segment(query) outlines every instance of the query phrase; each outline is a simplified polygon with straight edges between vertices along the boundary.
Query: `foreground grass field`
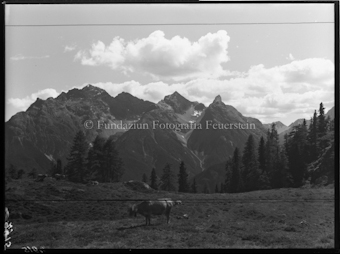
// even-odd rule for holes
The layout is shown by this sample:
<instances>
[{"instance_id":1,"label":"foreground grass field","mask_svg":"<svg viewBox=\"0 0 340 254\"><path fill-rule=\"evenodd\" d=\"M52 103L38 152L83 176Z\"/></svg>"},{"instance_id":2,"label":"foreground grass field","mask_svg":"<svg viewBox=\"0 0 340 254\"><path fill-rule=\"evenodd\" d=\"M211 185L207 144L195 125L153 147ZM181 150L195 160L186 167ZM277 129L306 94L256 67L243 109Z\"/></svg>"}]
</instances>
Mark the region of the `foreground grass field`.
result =
<instances>
[{"instance_id":1,"label":"foreground grass field","mask_svg":"<svg viewBox=\"0 0 340 254\"><path fill-rule=\"evenodd\" d=\"M58 248L76 249L103 248L107 249L126 248L334 248L334 190L332 186L322 188L280 189L234 194L190 194L161 192L139 188L132 188L123 183L101 184L94 186L89 186L61 181L46 183L37 183L28 180L14 181L9 184L6 193L6 203L11 213L10 220L15 228L11 235L12 248L21 248L25 246L32 246L57 249ZM152 199L165 197L182 200L183 205L174 207L171 214L171 222L167 226L165 216L156 216L151 219L151 226L144 226L145 218L139 215L135 218L128 217L127 210L130 204L141 202L135 200Z\"/></svg>"}]
</instances>

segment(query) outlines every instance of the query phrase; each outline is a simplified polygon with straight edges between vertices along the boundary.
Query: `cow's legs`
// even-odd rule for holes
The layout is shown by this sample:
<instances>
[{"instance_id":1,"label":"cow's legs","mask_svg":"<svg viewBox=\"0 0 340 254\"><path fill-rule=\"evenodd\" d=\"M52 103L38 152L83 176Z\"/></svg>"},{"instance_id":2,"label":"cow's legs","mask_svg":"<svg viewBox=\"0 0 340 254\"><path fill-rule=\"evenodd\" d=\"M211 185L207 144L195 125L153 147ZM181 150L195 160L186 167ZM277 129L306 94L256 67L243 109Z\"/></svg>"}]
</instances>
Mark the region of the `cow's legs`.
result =
<instances>
[{"instance_id":1,"label":"cow's legs","mask_svg":"<svg viewBox=\"0 0 340 254\"><path fill-rule=\"evenodd\" d=\"M146 225L150 225L151 223L150 216L145 216L146 220Z\"/></svg>"}]
</instances>

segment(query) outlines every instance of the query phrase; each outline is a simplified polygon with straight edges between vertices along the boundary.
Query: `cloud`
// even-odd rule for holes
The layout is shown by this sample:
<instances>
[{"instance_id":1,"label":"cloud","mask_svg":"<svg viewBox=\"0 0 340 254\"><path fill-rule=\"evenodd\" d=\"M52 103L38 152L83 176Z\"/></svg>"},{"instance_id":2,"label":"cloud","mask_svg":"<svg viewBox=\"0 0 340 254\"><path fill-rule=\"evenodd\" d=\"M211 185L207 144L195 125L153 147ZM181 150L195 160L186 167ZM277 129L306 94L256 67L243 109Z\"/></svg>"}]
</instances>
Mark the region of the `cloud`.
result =
<instances>
[{"instance_id":1,"label":"cloud","mask_svg":"<svg viewBox=\"0 0 340 254\"><path fill-rule=\"evenodd\" d=\"M290 53L288 57L286 57L286 59L291 61L295 60L294 56Z\"/></svg>"},{"instance_id":2,"label":"cloud","mask_svg":"<svg viewBox=\"0 0 340 254\"><path fill-rule=\"evenodd\" d=\"M314 110L321 101L328 108L334 105L334 65L330 60L322 59L306 59L304 60L294 61L288 64L271 68L266 68L262 65L253 66L244 76L226 80L203 78L194 79L189 81L170 84L163 82L156 82L145 84L141 84L136 81L131 81L118 84L109 82L92 84L108 91L113 97L123 91L128 92L137 97L157 103L167 95L177 91L189 100L203 102L207 107L219 93L224 103L235 107L244 115L257 118L264 122L270 122L280 120L289 117L295 119L303 117L309 118ZM296 76L300 78L291 78Z\"/></svg>"},{"instance_id":3,"label":"cloud","mask_svg":"<svg viewBox=\"0 0 340 254\"><path fill-rule=\"evenodd\" d=\"M74 51L77 47L75 44L73 45L66 45L64 48L64 52L69 52Z\"/></svg>"},{"instance_id":4,"label":"cloud","mask_svg":"<svg viewBox=\"0 0 340 254\"><path fill-rule=\"evenodd\" d=\"M209 33L198 39L198 41L192 42L186 37L175 36L170 39L166 39L163 31L157 30L145 38L126 42L123 38L115 37L110 45L106 46L103 42L99 41L93 44L90 50L77 52L74 59L79 61L84 65L94 66L105 65L113 69L122 71L125 73L134 72L147 73L156 80L163 79L171 79L179 81L191 78L217 78L224 75L229 75L228 71L223 70L221 64L226 63L229 59L227 49L230 38L225 30L220 30L215 33Z\"/></svg>"},{"instance_id":5,"label":"cloud","mask_svg":"<svg viewBox=\"0 0 340 254\"><path fill-rule=\"evenodd\" d=\"M134 80L128 81L121 83L102 82L91 84L106 90L113 98L123 91L129 93L139 98L157 103L167 95L171 94L176 91L191 101L196 101L204 103L207 107L212 102L217 95L221 95L222 99L225 104L233 106L244 115L257 118L263 122L267 123L280 120L286 124L289 124L295 120L304 117L308 120L315 109L317 109L320 102L324 103L327 112L334 104L334 65L331 60L316 58L310 59L296 60L284 65L268 68L263 65L252 66L249 71L240 76L228 79L220 79L204 77L193 79L189 81L167 82L159 81L143 84ZM58 93L53 89L45 89L24 98L10 98L7 102L19 110L26 110L30 104L34 102L37 97L44 99L51 97L57 97ZM81 89L89 83L87 83L73 88ZM290 119L291 122L286 122L281 119Z\"/></svg>"},{"instance_id":6,"label":"cloud","mask_svg":"<svg viewBox=\"0 0 340 254\"><path fill-rule=\"evenodd\" d=\"M45 59L50 57L49 55L39 56L24 56L20 54L17 55L10 58L10 59L14 61L22 60L33 59Z\"/></svg>"},{"instance_id":7,"label":"cloud","mask_svg":"<svg viewBox=\"0 0 340 254\"><path fill-rule=\"evenodd\" d=\"M8 103L14 107L19 111L24 111L38 98L42 99L46 99L50 97L56 98L59 94L56 90L51 88L46 88L48 89L40 90L37 92L23 98L9 98L7 102Z\"/></svg>"}]
</instances>

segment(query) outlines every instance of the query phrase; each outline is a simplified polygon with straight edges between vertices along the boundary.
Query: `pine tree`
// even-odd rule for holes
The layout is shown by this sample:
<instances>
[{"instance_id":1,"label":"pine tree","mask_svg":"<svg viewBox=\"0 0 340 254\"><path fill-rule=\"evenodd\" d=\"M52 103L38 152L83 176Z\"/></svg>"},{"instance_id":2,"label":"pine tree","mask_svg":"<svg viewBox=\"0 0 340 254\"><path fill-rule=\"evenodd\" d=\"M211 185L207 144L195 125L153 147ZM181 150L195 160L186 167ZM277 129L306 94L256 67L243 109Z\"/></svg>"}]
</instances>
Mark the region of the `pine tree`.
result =
<instances>
[{"instance_id":1,"label":"pine tree","mask_svg":"<svg viewBox=\"0 0 340 254\"><path fill-rule=\"evenodd\" d=\"M123 164L122 160L120 157L118 152L115 147L114 137L112 134L105 143L103 147L103 162L104 166L103 170L105 178L104 177L103 182L119 182L121 179L124 173Z\"/></svg>"},{"instance_id":2,"label":"pine tree","mask_svg":"<svg viewBox=\"0 0 340 254\"><path fill-rule=\"evenodd\" d=\"M278 136L275 124L274 122L272 125L271 131L267 134L269 134L267 139L266 150L266 165L267 173L269 177L271 186L275 188L272 183L276 182L275 175L275 171L277 168L279 164L279 150L280 152L279 141Z\"/></svg>"},{"instance_id":3,"label":"pine tree","mask_svg":"<svg viewBox=\"0 0 340 254\"><path fill-rule=\"evenodd\" d=\"M292 186L293 180L291 175L289 172L289 167L287 153L285 149L285 147L283 147L280 153L280 162L279 169L281 173L282 177L281 184L280 182L281 187L285 188L290 187Z\"/></svg>"},{"instance_id":4,"label":"pine tree","mask_svg":"<svg viewBox=\"0 0 340 254\"><path fill-rule=\"evenodd\" d=\"M329 121L328 130L334 132L334 119L330 120Z\"/></svg>"},{"instance_id":5,"label":"pine tree","mask_svg":"<svg viewBox=\"0 0 340 254\"><path fill-rule=\"evenodd\" d=\"M263 137L261 137L259 146L258 151L258 156L259 168L262 174L265 170L266 172L266 152L265 141Z\"/></svg>"},{"instance_id":6,"label":"pine tree","mask_svg":"<svg viewBox=\"0 0 340 254\"><path fill-rule=\"evenodd\" d=\"M253 135L249 135L248 139L245 146L243 156L242 155L243 168L242 177L243 175L244 189L246 191L251 191L257 189L257 184L259 179L260 173L258 166L258 161L257 161L255 144L254 142Z\"/></svg>"},{"instance_id":7,"label":"pine tree","mask_svg":"<svg viewBox=\"0 0 340 254\"><path fill-rule=\"evenodd\" d=\"M316 111L315 109L311 123L309 127L308 138L309 156L309 160L307 161L311 162L315 160L318 156L318 120Z\"/></svg>"},{"instance_id":8,"label":"pine tree","mask_svg":"<svg viewBox=\"0 0 340 254\"><path fill-rule=\"evenodd\" d=\"M325 108L324 109L323 104L321 101L319 109L318 124L318 136L321 137L325 135L326 133L327 128L327 124L326 122L324 110Z\"/></svg>"},{"instance_id":9,"label":"pine tree","mask_svg":"<svg viewBox=\"0 0 340 254\"><path fill-rule=\"evenodd\" d=\"M327 134L328 125L329 121L329 118L326 119L326 117L324 111L323 103L320 103L319 113L318 120L318 144L319 148L321 151L326 148L329 144L329 140L326 138L325 137Z\"/></svg>"},{"instance_id":10,"label":"pine tree","mask_svg":"<svg viewBox=\"0 0 340 254\"><path fill-rule=\"evenodd\" d=\"M224 185L225 184L221 183L220 188L220 193L224 193L225 192L224 188L225 189Z\"/></svg>"},{"instance_id":11,"label":"pine tree","mask_svg":"<svg viewBox=\"0 0 340 254\"><path fill-rule=\"evenodd\" d=\"M266 171L264 172L260 175L258 185L258 189L262 190L266 190L271 188L270 180L267 172Z\"/></svg>"},{"instance_id":12,"label":"pine tree","mask_svg":"<svg viewBox=\"0 0 340 254\"><path fill-rule=\"evenodd\" d=\"M234 151L233 157L232 160L232 167L231 165L232 170L231 177L230 188L230 192L232 193L239 192L243 191L243 184L240 169L240 160L239 151L237 147L236 147Z\"/></svg>"},{"instance_id":13,"label":"pine tree","mask_svg":"<svg viewBox=\"0 0 340 254\"><path fill-rule=\"evenodd\" d=\"M218 184L216 184L215 187L215 193L219 193Z\"/></svg>"},{"instance_id":14,"label":"pine tree","mask_svg":"<svg viewBox=\"0 0 340 254\"><path fill-rule=\"evenodd\" d=\"M97 135L94 141L92 146L89 150L87 158L87 163L86 165L87 169L87 173L90 177L91 178L102 181L105 177L105 173L103 169L105 167L104 162L104 145L106 141L105 138L101 137Z\"/></svg>"},{"instance_id":15,"label":"pine tree","mask_svg":"<svg viewBox=\"0 0 340 254\"><path fill-rule=\"evenodd\" d=\"M68 162L67 167L68 172L67 172L69 180L75 182L83 182L84 180L86 168L86 160L85 160L88 147L88 143L86 141L84 133L81 131L79 131L74 138L69 157L67 158Z\"/></svg>"},{"instance_id":16,"label":"pine tree","mask_svg":"<svg viewBox=\"0 0 340 254\"><path fill-rule=\"evenodd\" d=\"M225 167L225 182L223 188L223 192L230 193L231 191L231 186L232 170L232 158L231 158L227 160Z\"/></svg>"},{"instance_id":17,"label":"pine tree","mask_svg":"<svg viewBox=\"0 0 340 254\"><path fill-rule=\"evenodd\" d=\"M162 181L161 188L162 190L169 191L174 191L176 190L175 181L175 176L171 169L171 166L168 162L163 169L163 174L161 178L161 183Z\"/></svg>"},{"instance_id":18,"label":"pine tree","mask_svg":"<svg viewBox=\"0 0 340 254\"><path fill-rule=\"evenodd\" d=\"M147 175L144 173L143 172L142 178L142 182L147 183Z\"/></svg>"},{"instance_id":19,"label":"pine tree","mask_svg":"<svg viewBox=\"0 0 340 254\"><path fill-rule=\"evenodd\" d=\"M195 178L194 178L191 188L192 193L197 193L197 189L196 182Z\"/></svg>"},{"instance_id":20,"label":"pine tree","mask_svg":"<svg viewBox=\"0 0 340 254\"><path fill-rule=\"evenodd\" d=\"M154 190L158 190L157 179L157 177L156 172L154 167L151 172L150 181L151 185L150 183L150 187L154 189Z\"/></svg>"},{"instance_id":21,"label":"pine tree","mask_svg":"<svg viewBox=\"0 0 340 254\"><path fill-rule=\"evenodd\" d=\"M63 174L62 161L59 159L57 159L56 172L56 174Z\"/></svg>"},{"instance_id":22,"label":"pine tree","mask_svg":"<svg viewBox=\"0 0 340 254\"><path fill-rule=\"evenodd\" d=\"M207 183L204 184L203 193L208 194L210 193Z\"/></svg>"},{"instance_id":23,"label":"pine tree","mask_svg":"<svg viewBox=\"0 0 340 254\"><path fill-rule=\"evenodd\" d=\"M50 167L48 171L48 173L50 176L54 176L56 174L57 170L57 165L53 159L51 162L50 160Z\"/></svg>"},{"instance_id":24,"label":"pine tree","mask_svg":"<svg viewBox=\"0 0 340 254\"><path fill-rule=\"evenodd\" d=\"M181 161L180 166L180 168L178 176L178 187L179 185L178 191L181 192L187 192L189 191L189 187L187 179L188 178L188 174L187 174L185 165L183 161Z\"/></svg>"},{"instance_id":25,"label":"pine tree","mask_svg":"<svg viewBox=\"0 0 340 254\"><path fill-rule=\"evenodd\" d=\"M307 163L308 159L307 152L308 148L307 143L307 128L304 121L303 125L294 126L292 130L289 135L290 136L289 143L288 159L289 163L289 173L291 174L293 181L293 187L299 187L303 184L303 180L307 172Z\"/></svg>"}]
</instances>

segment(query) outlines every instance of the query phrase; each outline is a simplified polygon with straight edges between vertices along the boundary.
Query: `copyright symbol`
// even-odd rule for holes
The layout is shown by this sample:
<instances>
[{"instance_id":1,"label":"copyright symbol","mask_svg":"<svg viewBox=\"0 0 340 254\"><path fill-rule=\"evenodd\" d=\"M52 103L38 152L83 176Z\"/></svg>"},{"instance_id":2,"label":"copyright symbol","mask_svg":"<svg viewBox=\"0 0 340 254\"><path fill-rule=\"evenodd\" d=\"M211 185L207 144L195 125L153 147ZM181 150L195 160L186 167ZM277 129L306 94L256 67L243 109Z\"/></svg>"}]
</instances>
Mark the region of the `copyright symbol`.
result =
<instances>
[{"instance_id":1,"label":"copyright symbol","mask_svg":"<svg viewBox=\"0 0 340 254\"><path fill-rule=\"evenodd\" d=\"M94 124L93 125L93 121L89 120L86 120L84 123L85 130L86 129L92 129Z\"/></svg>"}]
</instances>

